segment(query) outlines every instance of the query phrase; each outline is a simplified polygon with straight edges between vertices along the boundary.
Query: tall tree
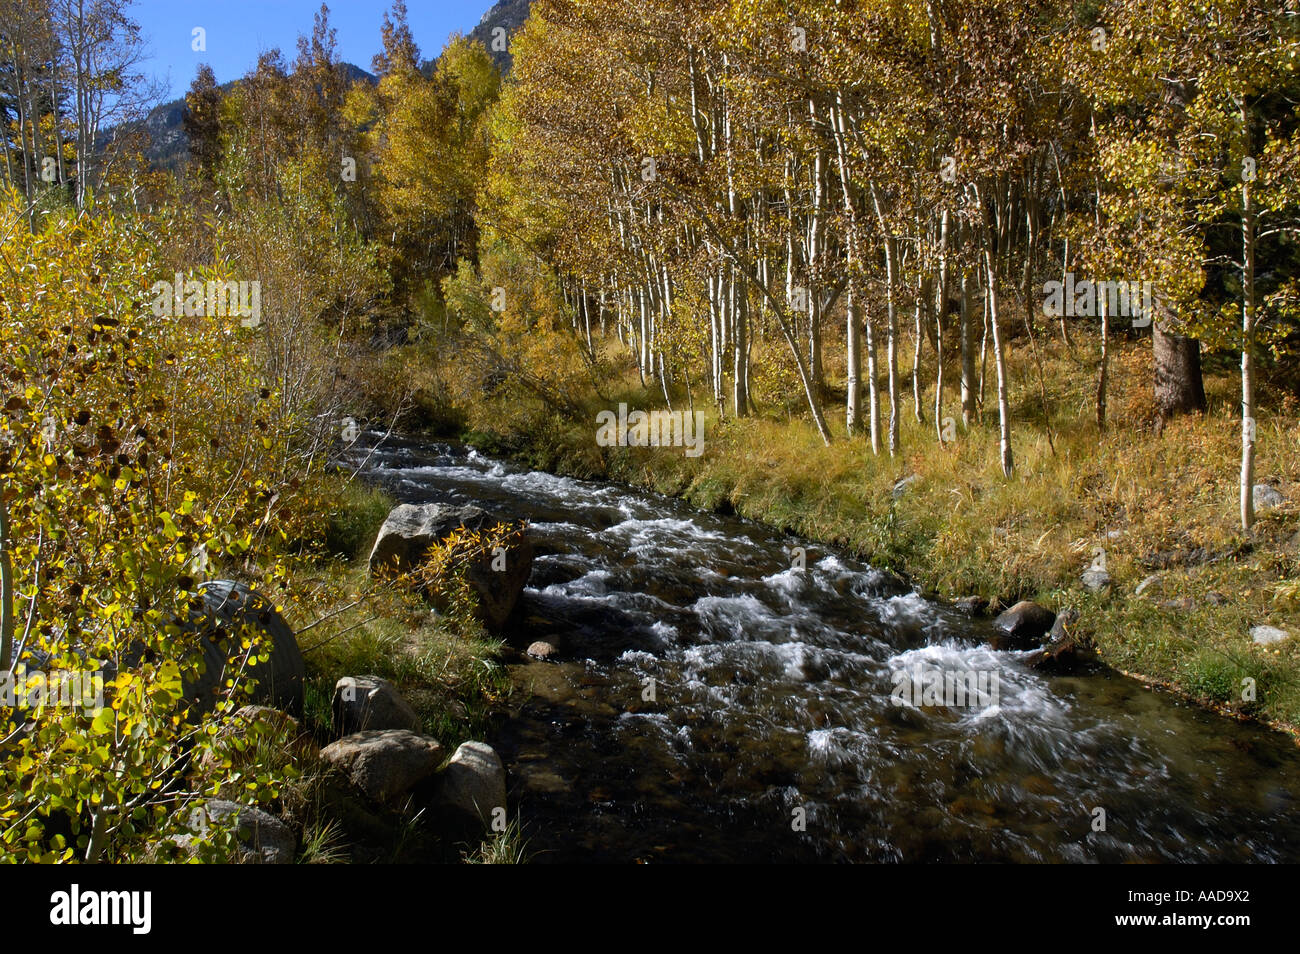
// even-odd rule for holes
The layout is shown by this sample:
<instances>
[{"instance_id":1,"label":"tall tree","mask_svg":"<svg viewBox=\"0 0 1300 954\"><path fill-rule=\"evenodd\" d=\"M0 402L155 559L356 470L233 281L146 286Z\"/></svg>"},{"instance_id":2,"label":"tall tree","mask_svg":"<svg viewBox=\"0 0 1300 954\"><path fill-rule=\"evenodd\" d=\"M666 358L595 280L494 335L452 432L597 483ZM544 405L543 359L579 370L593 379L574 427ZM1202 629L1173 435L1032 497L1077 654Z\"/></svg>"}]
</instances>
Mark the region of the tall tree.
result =
<instances>
[{"instance_id":1,"label":"tall tree","mask_svg":"<svg viewBox=\"0 0 1300 954\"><path fill-rule=\"evenodd\" d=\"M220 123L220 109L221 95L217 85L214 72L208 64L202 64L198 68L195 78L185 98L186 107L183 119L183 127L189 143L189 153L197 168L200 179L208 183L214 183L221 156Z\"/></svg>"}]
</instances>

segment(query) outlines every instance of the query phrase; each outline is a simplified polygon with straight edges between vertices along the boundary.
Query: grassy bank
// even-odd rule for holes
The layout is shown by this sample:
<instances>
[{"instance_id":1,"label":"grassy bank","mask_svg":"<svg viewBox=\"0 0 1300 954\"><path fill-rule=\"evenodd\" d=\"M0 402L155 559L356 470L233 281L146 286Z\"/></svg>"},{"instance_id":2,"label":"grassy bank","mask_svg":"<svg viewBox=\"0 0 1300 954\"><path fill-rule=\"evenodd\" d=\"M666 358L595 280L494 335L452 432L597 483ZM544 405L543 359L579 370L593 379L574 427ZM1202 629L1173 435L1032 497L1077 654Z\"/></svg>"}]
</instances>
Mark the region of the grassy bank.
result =
<instances>
[{"instance_id":1,"label":"grassy bank","mask_svg":"<svg viewBox=\"0 0 1300 954\"><path fill-rule=\"evenodd\" d=\"M296 633L308 669L302 726L321 746L333 738L331 705L336 681L344 675L376 675L391 681L422 718L422 732L437 739L448 754L464 741L485 739L496 707L509 692L509 680L497 657L501 646L470 615L434 613L423 599L403 586L377 583L368 574L367 555L382 522L396 502L383 491L340 479L330 488L331 512L325 515L322 545L293 564L281 609ZM340 798L314 751L283 737L259 740L253 761L261 772L281 772L288 780L274 809L303 832L299 861L313 863L359 860L395 862L461 860L476 863L520 860L524 840L517 824L480 842L477 831L449 831L436 820L424 817L413 803L386 813L362 809L353 800Z\"/></svg>"},{"instance_id":2,"label":"grassy bank","mask_svg":"<svg viewBox=\"0 0 1300 954\"><path fill-rule=\"evenodd\" d=\"M709 411L705 453L691 460L678 448L597 448L594 423L570 423L539 414L479 428L469 439L489 450L511 453L535 466L581 476L609 478L683 497L700 508L730 511L849 551L868 561L894 569L940 599L977 595L1004 606L1022 598L1081 611L1080 629L1108 664L1228 713L1267 722L1296 734L1300 719L1300 641L1295 619L1300 540L1300 417L1294 396L1273 397L1260 415L1256 482L1273 484L1288 502L1263 513L1251 533L1240 532L1237 514L1240 432L1237 381L1230 364L1207 362L1208 412L1159 425L1152 415L1150 340L1117 345L1111 368L1109 427L1102 434L1095 423L1096 357L1055 342L1040 342L1041 375L1028 347L1014 348L1010 365L1015 473L1009 480L1001 475L991 366L982 423L957 432L955 442L940 448L932 421L916 422L910 389L902 399L902 452L873 455L868 439L846 437L841 403L826 402L837 440L827 448L799 407L760 406L756 417L726 421ZM630 381L589 402L588 419L621 401L646 409L663 406L663 397ZM1102 557L1112 584L1100 594L1088 592L1079 577ZM1261 623L1286 628L1292 637L1268 647L1254 644L1248 630ZM950 389L943 416L959 415ZM932 413L933 391L923 399L927 419ZM1255 699L1242 689L1254 679Z\"/></svg>"}]
</instances>

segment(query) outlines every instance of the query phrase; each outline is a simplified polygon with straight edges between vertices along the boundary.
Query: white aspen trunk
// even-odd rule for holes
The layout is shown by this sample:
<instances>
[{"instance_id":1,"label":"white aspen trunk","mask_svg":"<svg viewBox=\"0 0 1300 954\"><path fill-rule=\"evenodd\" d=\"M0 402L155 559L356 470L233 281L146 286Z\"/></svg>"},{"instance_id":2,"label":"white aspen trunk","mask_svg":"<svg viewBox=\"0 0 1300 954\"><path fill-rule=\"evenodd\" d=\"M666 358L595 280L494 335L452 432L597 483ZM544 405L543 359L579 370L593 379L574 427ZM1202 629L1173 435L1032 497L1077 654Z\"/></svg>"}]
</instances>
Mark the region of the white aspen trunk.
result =
<instances>
[{"instance_id":1,"label":"white aspen trunk","mask_svg":"<svg viewBox=\"0 0 1300 954\"><path fill-rule=\"evenodd\" d=\"M856 434L860 412L859 379L861 372L860 336L858 313L851 280L846 295L846 354L847 376L846 419L847 434L851 437Z\"/></svg>"},{"instance_id":2,"label":"white aspen trunk","mask_svg":"<svg viewBox=\"0 0 1300 954\"><path fill-rule=\"evenodd\" d=\"M936 353L936 367L934 413L934 421L939 444L944 444L942 417L942 403L944 380L944 319L947 312L949 219L949 213L945 209L941 218L939 249L939 265L934 322Z\"/></svg>"},{"instance_id":3,"label":"white aspen trunk","mask_svg":"<svg viewBox=\"0 0 1300 954\"><path fill-rule=\"evenodd\" d=\"M897 249L896 241L889 229L874 181L870 187L877 216L884 239L884 250L886 270L886 301L888 386L890 403L890 413L888 429L888 444L890 456L896 456L899 450L899 434L900 428L897 349L898 345L898 323L896 303Z\"/></svg>"},{"instance_id":4,"label":"white aspen trunk","mask_svg":"<svg viewBox=\"0 0 1300 954\"><path fill-rule=\"evenodd\" d=\"M977 389L975 367L975 331L971 303L971 277L968 269L962 269L960 283L960 338L961 356L960 395L963 427L968 429L975 423L977 416Z\"/></svg>"},{"instance_id":5,"label":"white aspen trunk","mask_svg":"<svg viewBox=\"0 0 1300 954\"><path fill-rule=\"evenodd\" d=\"M847 378L846 399L846 423L849 436L853 437L859 427L860 411L861 344L861 325L854 289L858 264L858 223L849 170L845 120L842 94L837 94L836 101L831 113L831 126L835 140L843 206L847 219L847 236L846 349Z\"/></svg>"},{"instance_id":6,"label":"white aspen trunk","mask_svg":"<svg viewBox=\"0 0 1300 954\"><path fill-rule=\"evenodd\" d=\"M979 383L977 399L977 407L980 421L984 420L982 416L985 403L985 390L989 333L989 300L986 293L982 298L982 333L980 351Z\"/></svg>"},{"instance_id":7,"label":"white aspen trunk","mask_svg":"<svg viewBox=\"0 0 1300 954\"><path fill-rule=\"evenodd\" d=\"M748 308L749 304L747 292L741 287L736 296L736 315L733 323L734 333L733 406L734 413L737 418L748 416Z\"/></svg>"},{"instance_id":8,"label":"white aspen trunk","mask_svg":"<svg viewBox=\"0 0 1300 954\"><path fill-rule=\"evenodd\" d=\"M896 456L900 448L900 427L898 375L898 321L895 297L896 265L896 244L893 236L888 236L885 241L886 252L887 306L887 346L888 380L890 407L888 442L890 457Z\"/></svg>"},{"instance_id":9,"label":"white aspen trunk","mask_svg":"<svg viewBox=\"0 0 1300 954\"><path fill-rule=\"evenodd\" d=\"M985 222L984 260L987 279L989 320L992 335L995 367L997 376L997 390L1000 436L1000 452L1001 464L1004 475L1009 478L1014 470L1011 436L1007 375L1004 351L1002 345L1000 329L996 263L993 244L992 221L981 191L977 189L976 198L984 210Z\"/></svg>"},{"instance_id":10,"label":"white aspen trunk","mask_svg":"<svg viewBox=\"0 0 1300 954\"><path fill-rule=\"evenodd\" d=\"M919 423L923 423L921 372L922 366L922 352L927 322L926 311L930 305L929 300L933 280L923 272L918 278L917 291L914 313L914 323L915 345L912 370L912 384L915 420Z\"/></svg>"},{"instance_id":11,"label":"white aspen trunk","mask_svg":"<svg viewBox=\"0 0 1300 954\"><path fill-rule=\"evenodd\" d=\"M1240 511L1242 530L1249 531L1255 520L1253 496L1257 426L1254 416L1255 398L1255 379L1254 358L1256 307L1255 292L1255 249L1256 211L1250 182L1243 182L1242 187L1242 269L1243 291L1242 320L1243 337L1241 367L1242 411L1243 436L1240 481ZM1243 106L1242 113L1243 128L1249 129L1248 119Z\"/></svg>"},{"instance_id":12,"label":"white aspen trunk","mask_svg":"<svg viewBox=\"0 0 1300 954\"><path fill-rule=\"evenodd\" d=\"M645 290L640 288L637 292L638 306L638 369L642 388L646 386L646 376L650 353L649 346L649 310Z\"/></svg>"},{"instance_id":13,"label":"white aspen trunk","mask_svg":"<svg viewBox=\"0 0 1300 954\"><path fill-rule=\"evenodd\" d=\"M864 327L867 364L867 375L869 426L872 451L874 455L879 455L881 448L881 411L878 385L877 348L873 324L869 309L864 302Z\"/></svg>"},{"instance_id":14,"label":"white aspen trunk","mask_svg":"<svg viewBox=\"0 0 1300 954\"><path fill-rule=\"evenodd\" d=\"M819 148L814 156L813 208L808 230L809 302L809 368L818 393L824 393L825 385L821 337L822 309L822 296L820 288L822 275L821 262L825 239L824 212L825 200L826 158L825 151ZM810 123L815 127L818 121L815 102L811 97L808 102Z\"/></svg>"}]
</instances>

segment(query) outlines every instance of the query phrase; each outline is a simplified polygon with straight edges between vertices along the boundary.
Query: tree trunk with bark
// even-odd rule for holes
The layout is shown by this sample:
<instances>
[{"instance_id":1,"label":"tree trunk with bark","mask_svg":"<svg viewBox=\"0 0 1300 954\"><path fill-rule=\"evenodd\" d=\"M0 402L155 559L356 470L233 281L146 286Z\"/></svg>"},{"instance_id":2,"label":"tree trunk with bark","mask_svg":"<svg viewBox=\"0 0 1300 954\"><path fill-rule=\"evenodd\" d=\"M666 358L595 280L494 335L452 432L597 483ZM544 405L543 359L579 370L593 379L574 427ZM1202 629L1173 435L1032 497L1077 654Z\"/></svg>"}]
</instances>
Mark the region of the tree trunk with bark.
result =
<instances>
[{"instance_id":1,"label":"tree trunk with bark","mask_svg":"<svg viewBox=\"0 0 1300 954\"><path fill-rule=\"evenodd\" d=\"M1207 408L1201 368L1200 343L1196 339L1166 331L1159 322L1153 322L1154 379L1154 398L1157 411L1162 420L1181 414L1201 412Z\"/></svg>"}]
</instances>

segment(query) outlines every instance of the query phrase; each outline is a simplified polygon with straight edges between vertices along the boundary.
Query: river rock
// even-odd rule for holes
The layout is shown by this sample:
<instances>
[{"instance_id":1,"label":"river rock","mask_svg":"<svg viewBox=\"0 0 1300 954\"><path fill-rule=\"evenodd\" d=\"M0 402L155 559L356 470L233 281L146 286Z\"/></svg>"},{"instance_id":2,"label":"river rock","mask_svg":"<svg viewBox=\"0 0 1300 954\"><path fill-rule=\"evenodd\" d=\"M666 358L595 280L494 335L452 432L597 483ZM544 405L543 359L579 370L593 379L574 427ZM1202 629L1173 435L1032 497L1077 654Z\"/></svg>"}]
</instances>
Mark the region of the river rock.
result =
<instances>
[{"instance_id":1,"label":"river rock","mask_svg":"<svg viewBox=\"0 0 1300 954\"><path fill-rule=\"evenodd\" d=\"M185 850L192 851L196 840L204 836L210 825L224 826L237 825L238 859L241 863L288 864L293 862L298 842L293 831L281 820L258 808L222 799L210 799L203 806L196 808L186 822L193 834L175 837L175 843Z\"/></svg>"},{"instance_id":2,"label":"river rock","mask_svg":"<svg viewBox=\"0 0 1300 954\"><path fill-rule=\"evenodd\" d=\"M1090 568L1082 574L1081 579L1086 589L1092 592L1100 592L1108 587L1111 582L1111 578L1107 571L1102 569Z\"/></svg>"},{"instance_id":3,"label":"river rock","mask_svg":"<svg viewBox=\"0 0 1300 954\"><path fill-rule=\"evenodd\" d=\"M481 530L502 522L478 507L437 504L402 504L392 510L381 527L369 558L371 574L396 571L408 571L418 566L430 548L460 528ZM467 578L478 596L479 614L485 624L496 631L501 629L513 610L529 578L534 556L533 544L526 534L521 532L505 547L504 562L492 554L484 554L467 569Z\"/></svg>"},{"instance_id":4,"label":"river rock","mask_svg":"<svg viewBox=\"0 0 1300 954\"><path fill-rule=\"evenodd\" d=\"M411 705L389 681L373 675L341 677L336 683L332 704L333 725L336 735L343 736L365 730L402 729L418 732L423 726L422 720Z\"/></svg>"},{"instance_id":5,"label":"river rock","mask_svg":"<svg viewBox=\"0 0 1300 954\"><path fill-rule=\"evenodd\" d=\"M1270 645L1287 639L1289 635L1284 629L1267 625L1257 625L1249 630L1253 643L1260 645Z\"/></svg>"},{"instance_id":6,"label":"river rock","mask_svg":"<svg viewBox=\"0 0 1300 954\"><path fill-rule=\"evenodd\" d=\"M264 705L246 705L239 709L219 725L215 736L219 741L236 737L248 737L255 727L260 725L270 729L273 735L290 739L295 739L302 733L297 719L282 711Z\"/></svg>"},{"instance_id":7,"label":"river rock","mask_svg":"<svg viewBox=\"0 0 1300 954\"><path fill-rule=\"evenodd\" d=\"M988 601L982 597L977 595L973 595L957 599L953 604L954 608L967 615L973 617L982 615L988 607Z\"/></svg>"},{"instance_id":8,"label":"river rock","mask_svg":"<svg viewBox=\"0 0 1300 954\"><path fill-rule=\"evenodd\" d=\"M430 548L460 527L480 528L486 521L487 515L482 509L474 506L458 506L438 504L402 504L390 511L379 531L369 558L369 568L372 575L388 569L404 572L415 568Z\"/></svg>"},{"instance_id":9,"label":"river rock","mask_svg":"<svg viewBox=\"0 0 1300 954\"><path fill-rule=\"evenodd\" d=\"M992 642L996 649L1026 649L1035 648L1052 627L1056 617L1055 613L1031 601L1020 601L999 615L993 624L997 634Z\"/></svg>"},{"instance_id":10,"label":"river rock","mask_svg":"<svg viewBox=\"0 0 1300 954\"><path fill-rule=\"evenodd\" d=\"M1056 617L1048 634L1049 643L1071 638L1071 629L1078 621L1080 617L1078 612L1072 608L1064 608Z\"/></svg>"},{"instance_id":11,"label":"river rock","mask_svg":"<svg viewBox=\"0 0 1300 954\"><path fill-rule=\"evenodd\" d=\"M436 740L404 729L366 730L346 736L321 750L321 760L347 777L354 786L376 802L386 801L404 793L434 773L442 759L442 748Z\"/></svg>"},{"instance_id":12,"label":"river rock","mask_svg":"<svg viewBox=\"0 0 1300 954\"><path fill-rule=\"evenodd\" d=\"M1026 665L1058 675L1069 674L1083 667L1095 664L1098 660L1092 648L1074 634L1073 628L1079 619L1078 611L1068 608L1062 610L1056 617L1046 643L1043 647L1028 654L1023 660Z\"/></svg>"},{"instance_id":13,"label":"river rock","mask_svg":"<svg viewBox=\"0 0 1300 954\"><path fill-rule=\"evenodd\" d=\"M231 723L248 725L265 724L279 730L296 734L300 730L298 720L285 712L263 705L250 704L241 707L233 715Z\"/></svg>"},{"instance_id":14,"label":"river rock","mask_svg":"<svg viewBox=\"0 0 1300 954\"><path fill-rule=\"evenodd\" d=\"M1252 494L1255 511L1263 512L1286 503L1286 497L1275 488L1267 484L1255 484L1252 489Z\"/></svg>"},{"instance_id":15,"label":"river rock","mask_svg":"<svg viewBox=\"0 0 1300 954\"><path fill-rule=\"evenodd\" d=\"M440 778L439 796L442 802L470 816L479 818L485 825L491 824L493 809L506 807L506 781L504 768L496 752L488 744L470 741L459 746Z\"/></svg>"}]
</instances>

